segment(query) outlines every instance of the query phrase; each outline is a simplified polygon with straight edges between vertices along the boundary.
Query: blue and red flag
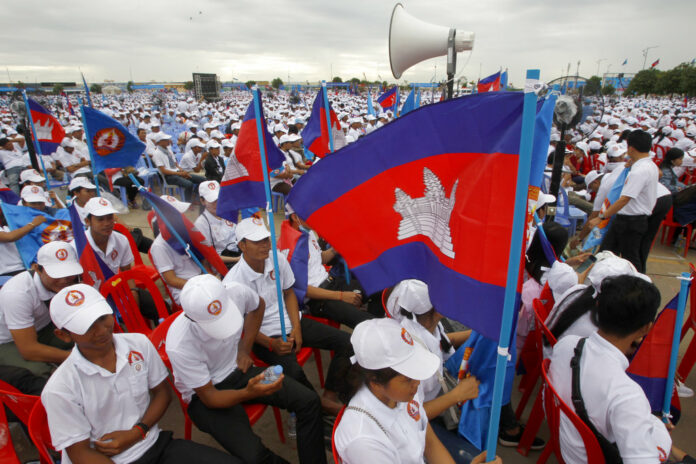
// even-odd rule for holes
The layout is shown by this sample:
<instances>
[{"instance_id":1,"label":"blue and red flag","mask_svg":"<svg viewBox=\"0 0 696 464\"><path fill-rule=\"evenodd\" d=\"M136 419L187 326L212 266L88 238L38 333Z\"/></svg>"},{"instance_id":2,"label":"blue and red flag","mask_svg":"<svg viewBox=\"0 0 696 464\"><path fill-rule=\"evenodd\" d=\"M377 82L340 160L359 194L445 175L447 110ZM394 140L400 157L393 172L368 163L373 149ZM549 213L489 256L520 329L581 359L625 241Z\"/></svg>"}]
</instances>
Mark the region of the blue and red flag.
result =
<instances>
[{"instance_id":1,"label":"blue and red flag","mask_svg":"<svg viewBox=\"0 0 696 464\"><path fill-rule=\"evenodd\" d=\"M64 99L68 110L69 110L70 114L74 116L75 115L73 107L67 95L64 91L61 91L61 95Z\"/></svg>"},{"instance_id":2,"label":"blue and red flag","mask_svg":"<svg viewBox=\"0 0 696 464\"><path fill-rule=\"evenodd\" d=\"M428 284L433 305L442 313L475 329L495 341L499 337L509 255L522 118L523 93L497 92L470 96L420 108L404 118L387 125L377 132L341 149L341 156L328 157L299 179L287 199L298 214L342 255L369 295L405 279L419 279ZM423 127L438 128L423 135Z\"/></svg>"},{"instance_id":3,"label":"blue and red flag","mask_svg":"<svg viewBox=\"0 0 696 464\"><path fill-rule=\"evenodd\" d=\"M307 292L308 278L309 245L308 234L293 228L289 220L285 220L281 225L280 236L277 246L279 250L285 254L295 277L295 282L293 286L293 290L301 307Z\"/></svg>"},{"instance_id":4,"label":"blue and red flag","mask_svg":"<svg viewBox=\"0 0 696 464\"><path fill-rule=\"evenodd\" d=\"M74 202L68 208L73 228L74 243L80 263L83 268L83 282L94 287L98 290L103 282L111 278L114 274L108 266L94 251L87 238L83 224Z\"/></svg>"},{"instance_id":5,"label":"blue and red flag","mask_svg":"<svg viewBox=\"0 0 696 464\"><path fill-rule=\"evenodd\" d=\"M415 97L416 91L414 87L408 95L401 109L399 116L401 117L412 111L417 108L416 105L416 95Z\"/></svg>"},{"instance_id":6,"label":"blue and red flag","mask_svg":"<svg viewBox=\"0 0 696 464\"><path fill-rule=\"evenodd\" d=\"M65 136L65 130L55 116L48 110L31 98L27 98L28 105L35 130L35 138L38 142L41 154L49 155L55 152Z\"/></svg>"},{"instance_id":7,"label":"blue and red flag","mask_svg":"<svg viewBox=\"0 0 696 464\"><path fill-rule=\"evenodd\" d=\"M205 243L205 238L202 233L195 228L191 221L166 201L154 194L143 189L138 192L154 206L155 214L157 218L157 224L163 239L180 255L187 255L187 249L191 251L196 257L200 261L206 260L217 272L224 276L227 272L227 268L222 261L220 257L213 248ZM182 244L170 230L170 225L182 239L184 243Z\"/></svg>"},{"instance_id":8,"label":"blue and red flag","mask_svg":"<svg viewBox=\"0 0 696 464\"><path fill-rule=\"evenodd\" d=\"M321 86L312 106L312 111L306 126L302 132L302 137L305 145L312 153L320 158L331 152L330 145L330 137L325 108L328 106L330 114L331 124L333 129L341 130L341 126L337 116L332 108L327 96L326 89Z\"/></svg>"},{"instance_id":9,"label":"blue and red flag","mask_svg":"<svg viewBox=\"0 0 696 464\"><path fill-rule=\"evenodd\" d=\"M20 201L20 197L12 190L0 181L0 201L6 203L13 205L17 205Z\"/></svg>"},{"instance_id":10,"label":"blue and red flag","mask_svg":"<svg viewBox=\"0 0 696 464\"><path fill-rule=\"evenodd\" d=\"M600 210L600 214L605 213L609 207L619 199L625 182L630 170L630 166L629 168L623 168L623 172L619 173L612 187L604 200ZM583 251L589 250L601 244L608 230L613 217L610 217L602 220L591 232L587 237L582 246Z\"/></svg>"},{"instance_id":11,"label":"blue and red flag","mask_svg":"<svg viewBox=\"0 0 696 464\"><path fill-rule=\"evenodd\" d=\"M91 99L90 91L86 81L83 73L81 73L82 78L86 97L87 102L89 106L89 107L93 107Z\"/></svg>"},{"instance_id":12,"label":"blue and red flag","mask_svg":"<svg viewBox=\"0 0 696 464\"><path fill-rule=\"evenodd\" d=\"M135 166L146 147L139 139L128 131L124 126L114 119L103 113L90 107L83 106L85 119L84 124L87 143L92 147L94 171L97 173L109 168L121 168L129 166Z\"/></svg>"},{"instance_id":13,"label":"blue and red flag","mask_svg":"<svg viewBox=\"0 0 696 464\"><path fill-rule=\"evenodd\" d=\"M217 206L217 215L234 222L238 221L238 211L245 208L264 206L266 202L264 183L264 174L262 166L254 103L252 99L243 119L233 155L229 159L222 180L220 193ZM274 170L281 168L285 159L284 155L274 142L272 136L268 130L262 104L262 100L259 95L260 118L267 168L270 173Z\"/></svg>"},{"instance_id":14,"label":"blue and red flag","mask_svg":"<svg viewBox=\"0 0 696 464\"><path fill-rule=\"evenodd\" d=\"M660 313L652 328L642 342L632 359L626 372L635 381L640 385L649 401L652 411L660 413L663 408L674 331L680 329L675 327L679 295L677 294L665 307ZM681 408L679 398L674 388L671 403L672 422L676 423L679 418Z\"/></svg>"},{"instance_id":15,"label":"blue and red flag","mask_svg":"<svg viewBox=\"0 0 696 464\"><path fill-rule=\"evenodd\" d=\"M396 114L397 104L397 90L398 92L397 86L394 86L388 90L378 97L377 101L384 110L391 110Z\"/></svg>"},{"instance_id":16,"label":"blue and red flag","mask_svg":"<svg viewBox=\"0 0 696 464\"><path fill-rule=\"evenodd\" d=\"M501 71L486 77L478 82L477 91L479 92L499 91L501 87Z\"/></svg>"}]
</instances>

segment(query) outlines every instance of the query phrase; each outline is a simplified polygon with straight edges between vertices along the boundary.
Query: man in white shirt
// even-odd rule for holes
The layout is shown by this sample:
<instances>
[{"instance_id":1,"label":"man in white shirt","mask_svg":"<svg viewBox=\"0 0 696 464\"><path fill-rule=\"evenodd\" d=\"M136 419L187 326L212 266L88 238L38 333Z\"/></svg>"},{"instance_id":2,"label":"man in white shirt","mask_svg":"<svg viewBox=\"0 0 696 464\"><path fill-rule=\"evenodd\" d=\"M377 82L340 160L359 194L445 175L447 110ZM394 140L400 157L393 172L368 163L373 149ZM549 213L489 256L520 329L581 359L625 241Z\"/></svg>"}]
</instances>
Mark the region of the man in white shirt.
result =
<instances>
[{"instance_id":1,"label":"man in white shirt","mask_svg":"<svg viewBox=\"0 0 696 464\"><path fill-rule=\"evenodd\" d=\"M252 217L240 221L235 231L243 258L225 275L224 283L237 282L247 285L258 293L266 303L264 318L254 345L254 354L268 365L281 364L286 375L299 381L309 388L313 388L296 359L296 354L304 346L334 351L335 354L329 366L322 402L323 408L335 414L343 407L337 399L336 390L338 378L345 374L350 365L352 350L348 333L308 318L301 318L298 303L292 287L295 281L294 275L286 258L282 253L278 254L279 277L276 277L272 258L270 254L270 233L260 218ZM282 340L276 278L280 279L283 298L283 316L287 342Z\"/></svg>"},{"instance_id":2,"label":"man in white shirt","mask_svg":"<svg viewBox=\"0 0 696 464\"><path fill-rule=\"evenodd\" d=\"M93 176L90 167L90 161L89 156L77 150L75 142L70 138L67 137L63 139L54 156L55 158L66 171L72 176L84 176L93 180Z\"/></svg>"},{"instance_id":3,"label":"man in white shirt","mask_svg":"<svg viewBox=\"0 0 696 464\"><path fill-rule=\"evenodd\" d=\"M171 140L171 136L160 132L153 139L157 147L153 158L153 162L167 182L169 184L180 186L184 189L184 201L190 201L194 194L194 189L197 189L198 185L206 180L204 177L186 172L179 166L173 153L169 147Z\"/></svg>"},{"instance_id":4,"label":"man in white shirt","mask_svg":"<svg viewBox=\"0 0 696 464\"><path fill-rule=\"evenodd\" d=\"M561 399L578 413L579 403L572 400L573 359L578 364L579 391L588 419L597 431L611 443L616 443L624 464L665 462L671 450L671 439L666 427L659 419L651 414L650 404L641 387L628 376L625 371L629 363L627 357L632 354L640 341L649 331L660 303L660 293L654 285L639 277L623 275L603 280L599 295L595 317L599 330L587 338L570 335L564 337L554 346L550 369L550 378ZM570 421L561 413L559 438L564 461L569 464L587 463L585 447L579 434ZM584 347L579 343L584 340Z\"/></svg>"},{"instance_id":5,"label":"man in white shirt","mask_svg":"<svg viewBox=\"0 0 696 464\"><path fill-rule=\"evenodd\" d=\"M46 410L51 439L55 448L62 452L62 463L89 464L107 463L126 464L185 463L200 462L220 464L240 463L237 459L220 451L185 440L173 440L171 432L161 431L157 423L164 414L171 400L171 394L166 382L168 372L155 348L145 335L134 333L113 335L114 319L111 308L98 291L88 285L78 284L62 289L50 305L50 315L57 329L55 334L67 343L76 343L70 355L51 377L42 392L41 401Z\"/></svg>"},{"instance_id":6,"label":"man in white shirt","mask_svg":"<svg viewBox=\"0 0 696 464\"><path fill-rule=\"evenodd\" d=\"M0 365L9 365L26 368L36 375L48 376L52 370L51 363L59 363L68 357L70 347L54 336L54 327L50 319L48 305L56 293L65 287L76 283L83 271L74 248L65 242L55 241L44 245L38 250L36 263L31 271L25 271L11 278L0 290L0 337Z\"/></svg>"},{"instance_id":7,"label":"man in white shirt","mask_svg":"<svg viewBox=\"0 0 696 464\"><path fill-rule=\"evenodd\" d=\"M640 273L645 273L641 249L641 243L648 228L648 217L651 215L656 202L657 184L659 177L657 166L652 161L649 154L652 144L652 138L648 133L641 130L634 130L628 135L627 140L628 149L627 153L630 158L630 172L622 189L620 198L616 201L603 213L588 221L590 227L596 227L602 220L615 216L602 242L601 251L608 250L630 261Z\"/></svg>"},{"instance_id":8,"label":"man in white shirt","mask_svg":"<svg viewBox=\"0 0 696 464\"><path fill-rule=\"evenodd\" d=\"M167 334L166 350L172 365L176 386L188 406L189 416L199 429L212 435L226 450L246 463L286 462L265 447L258 436L252 431L242 403L262 403L287 409L297 414L298 455L301 463L323 463L325 459L320 401L316 393L293 379L282 375L274 382L264 383L264 368L253 366L250 355L253 343L264 316L264 301L251 288L236 282L228 282L226 287L214 276L209 274L193 277L187 282L180 295L183 312L172 324Z\"/></svg>"},{"instance_id":9,"label":"man in white shirt","mask_svg":"<svg viewBox=\"0 0 696 464\"><path fill-rule=\"evenodd\" d=\"M77 211L84 224L86 218L88 213L85 208L86 203L92 198L96 197L96 186L90 182L86 177L74 177L71 181L68 187L69 192L73 199L74 204Z\"/></svg>"},{"instance_id":10,"label":"man in white shirt","mask_svg":"<svg viewBox=\"0 0 696 464\"><path fill-rule=\"evenodd\" d=\"M19 178L21 171L31 164L27 154L17 149L12 141L6 137L2 137L0 140L0 161L3 165L5 170L5 175L7 179L7 184L15 193L19 194L20 190L19 185Z\"/></svg>"}]
</instances>

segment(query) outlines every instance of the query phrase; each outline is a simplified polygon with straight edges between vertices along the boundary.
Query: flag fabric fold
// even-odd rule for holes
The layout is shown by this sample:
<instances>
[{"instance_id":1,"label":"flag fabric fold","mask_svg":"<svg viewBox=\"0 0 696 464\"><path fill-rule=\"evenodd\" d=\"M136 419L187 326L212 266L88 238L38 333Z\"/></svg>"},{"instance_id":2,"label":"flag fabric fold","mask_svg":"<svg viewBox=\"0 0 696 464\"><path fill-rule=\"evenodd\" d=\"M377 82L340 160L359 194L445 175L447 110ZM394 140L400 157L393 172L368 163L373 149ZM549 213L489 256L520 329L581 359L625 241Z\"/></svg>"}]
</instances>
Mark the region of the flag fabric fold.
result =
<instances>
[{"instance_id":1,"label":"flag fabric fold","mask_svg":"<svg viewBox=\"0 0 696 464\"><path fill-rule=\"evenodd\" d=\"M285 159L284 155L274 142L266 123L261 99L259 98L260 115L256 115L253 100L249 105L243 120L234 151L227 164L221 183L221 189L217 207L217 215L237 223L239 210L247 208L264 206L266 202L264 186L264 179L256 120L258 116L261 120L261 126L266 157L266 164L269 172L281 168Z\"/></svg>"},{"instance_id":2,"label":"flag fabric fold","mask_svg":"<svg viewBox=\"0 0 696 464\"><path fill-rule=\"evenodd\" d=\"M587 237L582 247L583 251L589 250L601 244L603 239L609 228L612 218L608 218L601 221L590 233ZM618 176L603 203L601 208L600 213L605 213L610 206L619 199L623 187L629 172L630 172L630 168L625 168Z\"/></svg>"},{"instance_id":3,"label":"flag fabric fold","mask_svg":"<svg viewBox=\"0 0 696 464\"><path fill-rule=\"evenodd\" d=\"M81 73L81 75L83 82L87 102L89 106L89 107L93 107L93 105L91 99L90 91L83 73Z\"/></svg>"},{"instance_id":4,"label":"flag fabric fold","mask_svg":"<svg viewBox=\"0 0 696 464\"><path fill-rule=\"evenodd\" d=\"M415 92L414 88L408 95L401 109L399 116L401 117L412 111L416 109Z\"/></svg>"},{"instance_id":5,"label":"flag fabric fold","mask_svg":"<svg viewBox=\"0 0 696 464\"><path fill-rule=\"evenodd\" d=\"M129 166L135 166L146 147L139 139L128 131L124 126L114 119L103 113L90 107L84 106L85 124L85 132L87 143L91 145L94 156L93 163L95 172L98 173L110 168L121 168Z\"/></svg>"},{"instance_id":6,"label":"flag fabric fold","mask_svg":"<svg viewBox=\"0 0 696 464\"><path fill-rule=\"evenodd\" d=\"M65 136L65 130L55 116L47 109L31 98L27 98L29 108L36 133L35 136L42 154L49 155L55 152Z\"/></svg>"},{"instance_id":7,"label":"flag fabric fold","mask_svg":"<svg viewBox=\"0 0 696 464\"><path fill-rule=\"evenodd\" d=\"M373 103L372 99L371 90L368 90L367 101L367 112L369 115L376 116L376 114Z\"/></svg>"},{"instance_id":8,"label":"flag fabric fold","mask_svg":"<svg viewBox=\"0 0 696 464\"><path fill-rule=\"evenodd\" d=\"M298 214L342 255L369 294L408 279L418 279L428 283L433 304L440 312L473 328L495 341L499 337L513 214L522 117L523 93L495 92L446 101L439 105L427 106L340 150L341 156L330 157L315 166L297 182L288 199ZM424 134L422 127L438 128Z\"/></svg>"},{"instance_id":9,"label":"flag fabric fold","mask_svg":"<svg viewBox=\"0 0 696 464\"><path fill-rule=\"evenodd\" d=\"M291 225L289 220L285 220L281 225L280 236L278 243L278 249L285 254L295 277L295 281L293 289L301 308L307 292L308 277L309 244L308 233L294 229Z\"/></svg>"},{"instance_id":10,"label":"flag fabric fold","mask_svg":"<svg viewBox=\"0 0 696 464\"><path fill-rule=\"evenodd\" d=\"M0 201L12 205L17 205L20 201L20 197L13 191L3 183L0 180Z\"/></svg>"},{"instance_id":11,"label":"flag fabric fold","mask_svg":"<svg viewBox=\"0 0 696 464\"><path fill-rule=\"evenodd\" d=\"M305 127L302 132L302 136L305 146L316 156L323 158L326 154L331 153L329 129L327 124L326 107L328 106L330 115L331 125L333 130L340 130L341 126L337 116L332 108L327 96L326 89L322 87L315 98L310 116Z\"/></svg>"},{"instance_id":12,"label":"flag fabric fold","mask_svg":"<svg viewBox=\"0 0 696 464\"><path fill-rule=\"evenodd\" d=\"M71 222L74 226L73 230L74 244L80 263L83 268L83 282L94 287L98 290L105 281L111 278L114 274L105 262L95 253L86 236L86 231L82 225L82 221L76 208L73 202L68 209Z\"/></svg>"},{"instance_id":13,"label":"flag fabric fold","mask_svg":"<svg viewBox=\"0 0 696 464\"><path fill-rule=\"evenodd\" d=\"M477 89L478 93L484 92L495 91L499 91L501 87L501 71L486 77L482 79L478 82Z\"/></svg>"}]
</instances>

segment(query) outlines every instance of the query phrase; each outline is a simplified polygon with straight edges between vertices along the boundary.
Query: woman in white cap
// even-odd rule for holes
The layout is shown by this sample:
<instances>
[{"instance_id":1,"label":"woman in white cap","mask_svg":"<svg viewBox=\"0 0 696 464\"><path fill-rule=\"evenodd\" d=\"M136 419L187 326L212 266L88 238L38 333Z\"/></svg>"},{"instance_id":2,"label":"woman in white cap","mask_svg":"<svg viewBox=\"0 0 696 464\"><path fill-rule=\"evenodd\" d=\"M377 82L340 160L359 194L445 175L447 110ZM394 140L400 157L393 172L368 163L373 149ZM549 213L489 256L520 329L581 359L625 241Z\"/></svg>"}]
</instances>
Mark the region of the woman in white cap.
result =
<instances>
[{"instance_id":1,"label":"woman in white cap","mask_svg":"<svg viewBox=\"0 0 696 464\"><path fill-rule=\"evenodd\" d=\"M219 217L216 212L217 206L217 202L220 190L220 184L215 180L203 182L199 186L199 191L200 201L203 209L201 213L194 223L195 228L200 231L228 267L232 267L235 263L239 261L241 253L237 245L237 241L235 231L237 225L233 222Z\"/></svg>"}]
</instances>

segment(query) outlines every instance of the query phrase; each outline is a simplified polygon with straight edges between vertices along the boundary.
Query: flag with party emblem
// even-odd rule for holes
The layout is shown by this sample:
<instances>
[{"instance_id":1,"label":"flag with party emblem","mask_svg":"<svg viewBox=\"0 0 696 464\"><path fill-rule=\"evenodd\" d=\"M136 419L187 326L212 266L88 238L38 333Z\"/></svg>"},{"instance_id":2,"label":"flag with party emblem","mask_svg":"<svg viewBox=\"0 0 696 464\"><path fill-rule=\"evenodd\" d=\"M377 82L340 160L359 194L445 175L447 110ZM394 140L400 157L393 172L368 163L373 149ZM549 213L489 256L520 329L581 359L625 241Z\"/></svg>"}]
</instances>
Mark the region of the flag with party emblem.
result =
<instances>
[{"instance_id":1,"label":"flag with party emblem","mask_svg":"<svg viewBox=\"0 0 696 464\"><path fill-rule=\"evenodd\" d=\"M295 282L293 285L293 290L301 307L307 292L308 278L309 244L308 233L294 229L289 220L285 220L281 225L280 237L278 243L278 249L285 254L295 277Z\"/></svg>"},{"instance_id":2,"label":"flag with party emblem","mask_svg":"<svg viewBox=\"0 0 696 464\"><path fill-rule=\"evenodd\" d=\"M337 116L332 108L327 96L326 88L321 86L312 106L312 111L306 126L302 132L302 136L305 146L315 155L320 158L331 152L329 128L328 129L327 118L325 107L329 109L329 116L331 121L332 131L340 130L341 126Z\"/></svg>"},{"instance_id":3,"label":"flag with party emblem","mask_svg":"<svg viewBox=\"0 0 696 464\"><path fill-rule=\"evenodd\" d=\"M90 107L83 106L85 119L84 124L87 143L92 146L94 169L97 173L109 168L120 168L136 165L146 146L135 136L116 120L101 112Z\"/></svg>"},{"instance_id":4,"label":"flag with party emblem","mask_svg":"<svg viewBox=\"0 0 696 464\"><path fill-rule=\"evenodd\" d=\"M57 240L70 242L73 237L72 225L68 209L61 209L55 210L55 214L25 206L8 204L3 201L0 205L8 227L12 230L18 229L33 221L36 216L44 216L47 220L16 241L15 243L26 269L34 262L39 248L46 243Z\"/></svg>"},{"instance_id":5,"label":"flag with party emblem","mask_svg":"<svg viewBox=\"0 0 696 464\"><path fill-rule=\"evenodd\" d=\"M31 98L27 98L28 105L33 123L35 132L35 138L38 142L42 154L50 155L55 152L65 136L65 130L55 116L47 109Z\"/></svg>"}]
</instances>

